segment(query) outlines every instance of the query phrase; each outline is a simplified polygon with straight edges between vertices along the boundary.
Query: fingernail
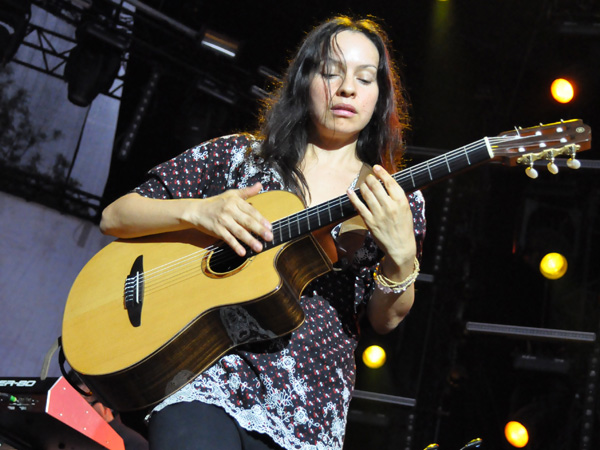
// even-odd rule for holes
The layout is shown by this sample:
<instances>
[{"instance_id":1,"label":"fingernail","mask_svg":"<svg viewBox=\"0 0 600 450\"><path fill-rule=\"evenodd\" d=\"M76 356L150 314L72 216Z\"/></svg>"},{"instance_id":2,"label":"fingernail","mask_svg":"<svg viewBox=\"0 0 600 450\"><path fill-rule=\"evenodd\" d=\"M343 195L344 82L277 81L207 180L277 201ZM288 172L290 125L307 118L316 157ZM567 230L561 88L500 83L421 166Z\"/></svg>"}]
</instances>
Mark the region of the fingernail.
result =
<instances>
[{"instance_id":1,"label":"fingernail","mask_svg":"<svg viewBox=\"0 0 600 450\"><path fill-rule=\"evenodd\" d=\"M263 226L265 226L268 230L272 230L272 226L271 223L265 220L263 222Z\"/></svg>"},{"instance_id":2,"label":"fingernail","mask_svg":"<svg viewBox=\"0 0 600 450\"><path fill-rule=\"evenodd\" d=\"M269 231L265 231L262 236L264 240L271 241L273 238L273 234Z\"/></svg>"},{"instance_id":3,"label":"fingernail","mask_svg":"<svg viewBox=\"0 0 600 450\"><path fill-rule=\"evenodd\" d=\"M253 250L257 252L260 252L262 249L262 245L259 243L255 243L253 246Z\"/></svg>"}]
</instances>

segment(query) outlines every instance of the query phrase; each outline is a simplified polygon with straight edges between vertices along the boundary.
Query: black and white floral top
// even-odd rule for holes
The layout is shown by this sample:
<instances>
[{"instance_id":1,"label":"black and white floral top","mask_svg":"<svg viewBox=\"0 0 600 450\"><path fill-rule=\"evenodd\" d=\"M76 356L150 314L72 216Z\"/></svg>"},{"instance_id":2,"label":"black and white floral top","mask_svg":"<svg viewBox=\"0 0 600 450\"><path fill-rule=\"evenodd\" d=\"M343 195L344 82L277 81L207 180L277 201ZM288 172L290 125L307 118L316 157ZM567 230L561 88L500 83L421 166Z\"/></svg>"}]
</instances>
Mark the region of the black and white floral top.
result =
<instances>
[{"instance_id":1,"label":"black and white floral top","mask_svg":"<svg viewBox=\"0 0 600 450\"><path fill-rule=\"evenodd\" d=\"M373 290L372 270L382 254L368 234L364 244L344 270L332 271L313 280L304 290L300 300L306 319L302 326L286 338L269 343L269 351L262 351L258 345L239 348L225 356L191 382L156 406L154 412L177 402L200 401L224 408L243 428L267 434L285 449L342 449L348 409L352 395L355 377L355 363L354 354L359 336L357 319ZM286 189L278 173L256 154L261 143L248 135L233 135L212 140L191 149L151 170L148 181L136 189L139 194L155 198L204 198L216 195L228 189L248 187L259 181L265 190ZM425 231L424 201L420 191L409 195L419 255Z\"/></svg>"}]
</instances>

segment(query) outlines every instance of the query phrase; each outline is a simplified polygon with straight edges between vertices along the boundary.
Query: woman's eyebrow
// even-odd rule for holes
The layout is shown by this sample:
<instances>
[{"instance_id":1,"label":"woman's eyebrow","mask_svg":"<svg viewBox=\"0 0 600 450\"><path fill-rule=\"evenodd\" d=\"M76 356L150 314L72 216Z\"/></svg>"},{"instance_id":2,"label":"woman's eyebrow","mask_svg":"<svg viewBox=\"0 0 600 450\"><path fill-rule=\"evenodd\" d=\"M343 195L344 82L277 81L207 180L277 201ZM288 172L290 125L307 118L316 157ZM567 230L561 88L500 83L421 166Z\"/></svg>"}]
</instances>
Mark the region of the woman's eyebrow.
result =
<instances>
[{"instance_id":1,"label":"woman's eyebrow","mask_svg":"<svg viewBox=\"0 0 600 450\"><path fill-rule=\"evenodd\" d=\"M339 67L346 67L346 64L340 60L336 59L328 59L330 60L322 62L322 67L326 67L329 65L333 65ZM376 70L378 69L377 65L369 63L364 63L366 64L361 64L357 66L357 69L372 68Z\"/></svg>"}]
</instances>

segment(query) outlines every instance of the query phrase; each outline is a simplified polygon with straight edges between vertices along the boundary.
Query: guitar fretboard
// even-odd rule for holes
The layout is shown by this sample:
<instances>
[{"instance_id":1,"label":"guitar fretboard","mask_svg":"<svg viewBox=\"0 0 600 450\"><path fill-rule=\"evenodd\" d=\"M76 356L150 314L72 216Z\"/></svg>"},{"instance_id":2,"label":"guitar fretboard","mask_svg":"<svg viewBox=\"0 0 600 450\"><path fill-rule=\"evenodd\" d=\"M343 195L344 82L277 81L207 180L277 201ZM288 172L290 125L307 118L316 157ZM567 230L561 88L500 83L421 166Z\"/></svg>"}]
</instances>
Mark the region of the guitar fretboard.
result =
<instances>
[{"instance_id":1,"label":"guitar fretboard","mask_svg":"<svg viewBox=\"0 0 600 450\"><path fill-rule=\"evenodd\" d=\"M409 193L427 186L449 176L487 161L493 157L487 137L476 142L441 155L396 173L392 175L405 192ZM264 243L265 250L282 244L336 222L352 217L357 214L347 195L343 195L273 222L272 229L274 237L273 241ZM355 189L356 193L360 196L360 191Z\"/></svg>"}]
</instances>

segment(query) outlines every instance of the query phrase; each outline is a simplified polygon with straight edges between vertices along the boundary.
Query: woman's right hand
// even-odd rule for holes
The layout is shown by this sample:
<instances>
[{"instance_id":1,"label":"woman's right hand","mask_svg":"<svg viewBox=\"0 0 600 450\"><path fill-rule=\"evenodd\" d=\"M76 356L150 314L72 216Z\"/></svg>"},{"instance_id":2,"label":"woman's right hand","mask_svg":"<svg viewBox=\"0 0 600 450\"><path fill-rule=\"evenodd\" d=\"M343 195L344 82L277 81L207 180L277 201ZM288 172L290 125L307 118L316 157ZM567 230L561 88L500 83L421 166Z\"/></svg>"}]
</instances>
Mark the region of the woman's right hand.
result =
<instances>
[{"instance_id":1,"label":"woman's right hand","mask_svg":"<svg viewBox=\"0 0 600 450\"><path fill-rule=\"evenodd\" d=\"M192 227L199 229L205 233L223 240L240 256L244 256L246 251L242 243L258 253L263 249L262 243L254 236L259 236L267 242L273 239L270 223L261 215L259 211L245 200L256 195L261 191L262 187L260 183L246 188L228 190L218 195L204 199L199 202L190 201L187 207L183 212L181 219Z\"/></svg>"},{"instance_id":2,"label":"woman's right hand","mask_svg":"<svg viewBox=\"0 0 600 450\"><path fill-rule=\"evenodd\" d=\"M262 244L256 236L266 241L272 240L271 224L246 200L260 192L262 187L259 182L248 188L228 190L218 195L204 199L178 199L168 200L147 198L135 193L127 194L109 205L103 212L100 227L103 233L122 238L131 238L166 232L195 228L204 233L223 240L240 256L244 256L246 252L243 244L257 252L262 251Z\"/></svg>"}]
</instances>

